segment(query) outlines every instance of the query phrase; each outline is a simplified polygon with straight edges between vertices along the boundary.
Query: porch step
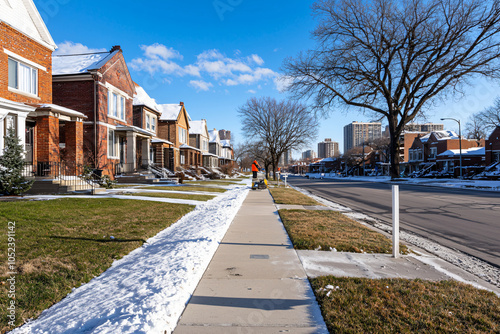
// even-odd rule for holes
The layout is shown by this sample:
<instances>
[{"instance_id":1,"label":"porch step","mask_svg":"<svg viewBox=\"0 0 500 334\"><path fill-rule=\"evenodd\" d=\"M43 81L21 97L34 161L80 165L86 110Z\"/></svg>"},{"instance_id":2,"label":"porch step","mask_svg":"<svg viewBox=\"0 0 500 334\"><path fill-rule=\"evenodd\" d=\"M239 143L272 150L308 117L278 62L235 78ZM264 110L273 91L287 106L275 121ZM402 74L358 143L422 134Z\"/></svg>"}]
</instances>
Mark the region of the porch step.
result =
<instances>
[{"instance_id":1,"label":"porch step","mask_svg":"<svg viewBox=\"0 0 500 334\"><path fill-rule=\"evenodd\" d=\"M126 174L119 176L115 178L118 183L147 183L147 184L160 182L158 181L161 179L157 179L153 174L147 173L129 173L131 174Z\"/></svg>"},{"instance_id":2,"label":"porch step","mask_svg":"<svg viewBox=\"0 0 500 334\"><path fill-rule=\"evenodd\" d=\"M65 181L62 181L61 185L60 181L47 179L45 180L35 180L30 190L25 193L32 195L55 194L63 194L73 192L81 192L79 191L91 192L92 188L89 184L69 185L64 185ZM94 188L99 189L99 187L97 186Z\"/></svg>"}]
</instances>

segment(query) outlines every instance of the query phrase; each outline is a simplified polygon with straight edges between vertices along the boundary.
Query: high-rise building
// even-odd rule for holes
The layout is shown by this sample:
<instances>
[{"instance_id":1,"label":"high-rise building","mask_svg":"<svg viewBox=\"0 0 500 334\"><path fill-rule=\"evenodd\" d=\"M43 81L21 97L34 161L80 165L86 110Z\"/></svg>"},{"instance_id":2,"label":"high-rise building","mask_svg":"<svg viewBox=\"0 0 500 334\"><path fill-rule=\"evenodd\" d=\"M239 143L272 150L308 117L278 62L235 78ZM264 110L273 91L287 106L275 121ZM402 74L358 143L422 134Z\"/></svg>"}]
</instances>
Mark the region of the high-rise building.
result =
<instances>
[{"instance_id":1,"label":"high-rise building","mask_svg":"<svg viewBox=\"0 0 500 334\"><path fill-rule=\"evenodd\" d=\"M407 125L406 123L404 130L410 132L424 132L443 131L444 129L444 124L430 123L421 124L417 123L408 123Z\"/></svg>"},{"instance_id":2,"label":"high-rise building","mask_svg":"<svg viewBox=\"0 0 500 334\"><path fill-rule=\"evenodd\" d=\"M381 137L382 136L382 132L381 128L382 126L380 122L352 122L344 127L344 154L350 149L354 147L361 146L364 142L368 142Z\"/></svg>"},{"instance_id":3,"label":"high-rise building","mask_svg":"<svg viewBox=\"0 0 500 334\"><path fill-rule=\"evenodd\" d=\"M304 160L308 159L312 159L316 158L316 152L313 150L308 150L303 152L302 153L302 159Z\"/></svg>"},{"instance_id":4,"label":"high-rise building","mask_svg":"<svg viewBox=\"0 0 500 334\"><path fill-rule=\"evenodd\" d=\"M322 142L318 143L318 158L320 158L337 157L339 154L339 148L338 143L331 140L331 138L324 138L326 139Z\"/></svg>"},{"instance_id":5,"label":"high-rise building","mask_svg":"<svg viewBox=\"0 0 500 334\"><path fill-rule=\"evenodd\" d=\"M279 166L287 166L290 162L291 152L289 151L285 151L281 156L279 163Z\"/></svg>"}]
</instances>

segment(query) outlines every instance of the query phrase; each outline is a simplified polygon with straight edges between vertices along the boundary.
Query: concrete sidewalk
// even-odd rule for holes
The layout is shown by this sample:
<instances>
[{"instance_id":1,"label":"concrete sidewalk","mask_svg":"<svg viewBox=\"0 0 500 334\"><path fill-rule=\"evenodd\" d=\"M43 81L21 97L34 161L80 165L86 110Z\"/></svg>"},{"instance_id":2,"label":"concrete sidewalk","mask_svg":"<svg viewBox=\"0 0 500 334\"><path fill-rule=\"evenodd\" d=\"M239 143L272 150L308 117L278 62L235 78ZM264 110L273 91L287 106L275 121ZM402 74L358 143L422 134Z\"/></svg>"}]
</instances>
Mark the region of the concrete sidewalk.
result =
<instances>
[{"instance_id":1,"label":"concrete sidewalk","mask_svg":"<svg viewBox=\"0 0 500 334\"><path fill-rule=\"evenodd\" d=\"M195 333L328 333L305 272L280 220L270 194L266 190L250 192L230 227L186 308L174 332L176 334Z\"/></svg>"}]
</instances>

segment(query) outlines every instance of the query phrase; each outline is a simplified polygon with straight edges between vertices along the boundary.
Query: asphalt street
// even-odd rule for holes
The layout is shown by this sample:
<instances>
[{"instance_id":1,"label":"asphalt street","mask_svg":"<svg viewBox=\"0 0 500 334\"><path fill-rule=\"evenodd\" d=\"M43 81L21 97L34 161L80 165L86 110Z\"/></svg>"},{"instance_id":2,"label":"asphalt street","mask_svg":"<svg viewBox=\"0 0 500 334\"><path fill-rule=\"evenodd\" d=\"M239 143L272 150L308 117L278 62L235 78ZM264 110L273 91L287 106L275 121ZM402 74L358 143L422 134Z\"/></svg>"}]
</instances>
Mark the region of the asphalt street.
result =
<instances>
[{"instance_id":1,"label":"asphalt street","mask_svg":"<svg viewBox=\"0 0 500 334\"><path fill-rule=\"evenodd\" d=\"M419 185L400 184L400 221L401 229L407 230L437 242L442 245L459 250L500 267L500 193L465 189L452 189ZM300 177L290 177L288 181L293 185L300 187L326 199L379 219L388 224L392 223L392 185L388 183L334 180L310 180Z\"/></svg>"}]
</instances>

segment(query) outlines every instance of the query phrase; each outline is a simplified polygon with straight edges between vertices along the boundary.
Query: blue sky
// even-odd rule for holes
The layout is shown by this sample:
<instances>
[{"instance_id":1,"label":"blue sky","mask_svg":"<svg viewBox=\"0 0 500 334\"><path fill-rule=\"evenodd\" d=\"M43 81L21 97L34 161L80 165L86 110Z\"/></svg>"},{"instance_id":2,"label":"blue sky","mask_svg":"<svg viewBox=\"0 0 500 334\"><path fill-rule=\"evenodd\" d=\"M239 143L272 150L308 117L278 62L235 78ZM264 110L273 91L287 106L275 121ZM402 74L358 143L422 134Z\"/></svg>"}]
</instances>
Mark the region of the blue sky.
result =
<instances>
[{"instance_id":1,"label":"blue sky","mask_svg":"<svg viewBox=\"0 0 500 334\"><path fill-rule=\"evenodd\" d=\"M236 111L248 98L255 96L270 96L282 99L288 98L287 93L280 93L276 79L279 75L283 59L313 47L309 32L316 26L310 10L312 0L271 1L253 0L203 0L165 1L120 1L34 0L53 38L60 48L59 52L84 52L88 50L110 49L114 45L120 45L134 80L146 90L159 103L177 103L182 100L193 119L207 118L209 128L225 129L233 131L236 143L246 141L241 132L241 126ZM467 90L465 98L458 101L449 100L438 104L426 120L438 122L440 117L459 117L465 123L467 116L490 105L496 94L497 84L479 81ZM333 111L328 119L323 119L317 138L310 147L316 151L318 142L327 137L339 142L341 151L343 147L343 126L352 121L370 121L368 117L352 109L349 114ZM445 129L457 129L455 122L445 122Z\"/></svg>"}]
</instances>

